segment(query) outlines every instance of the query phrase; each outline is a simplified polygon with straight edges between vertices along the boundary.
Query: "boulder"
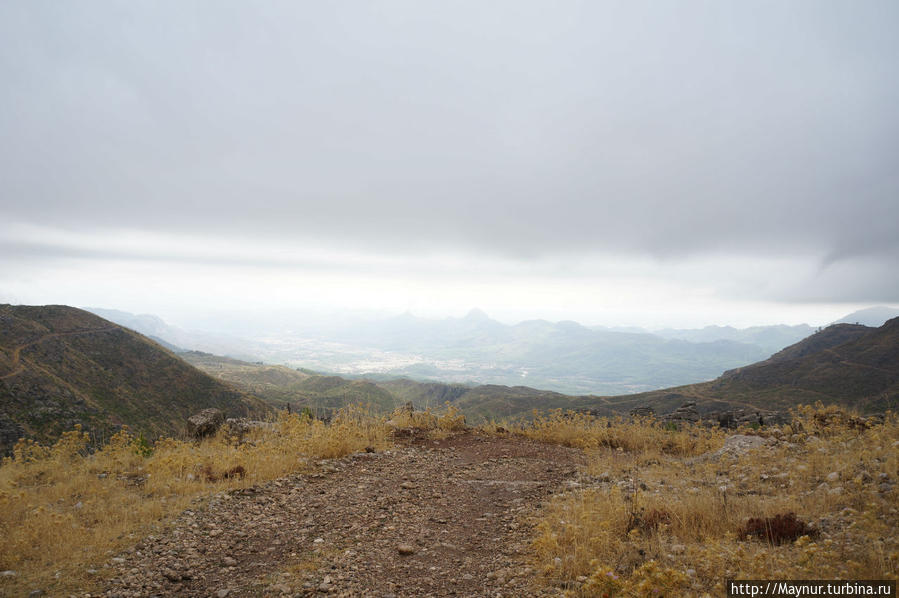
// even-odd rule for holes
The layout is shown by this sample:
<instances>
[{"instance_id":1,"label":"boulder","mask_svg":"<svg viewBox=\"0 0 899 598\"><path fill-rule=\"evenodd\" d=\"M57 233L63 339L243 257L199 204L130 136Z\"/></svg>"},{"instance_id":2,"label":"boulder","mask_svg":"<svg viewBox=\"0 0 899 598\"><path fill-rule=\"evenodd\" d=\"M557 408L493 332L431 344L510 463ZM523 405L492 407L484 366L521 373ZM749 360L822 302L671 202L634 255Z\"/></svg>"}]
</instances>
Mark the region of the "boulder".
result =
<instances>
[{"instance_id":1,"label":"boulder","mask_svg":"<svg viewBox=\"0 0 899 598\"><path fill-rule=\"evenodd\" d=\"M189 437L197 439L209 436L214 435L225 421L224 413L220 410L215 408L207 408L189 417L187 421L187 432Z\"/></svg>"},{"instance_id":2,"label":"boulder","mask_svg":"<svg viewBox=\"0 0 899 598\"><path fill-rule=\"evenodd\" d=\"M245 436L253 430L269 430L273 428L273 423L255 420L251 420L247 418L227 418L224 423L224 428L230 436L237 437L241 443Z\"/></svg>"},{"instance_id":3,"label":"boulder","mask_svg":"<svg viewBox=\"0 0 899 598\"><path fill-rule=\"evenodd\" d=\"M654 408L650 406L641 406L633 409L629 412L630 416L635 417L652 418L655 414Z\"/></svg>"},{"instance_id":4,"label":"boulder","mask_svg":"<svg viewBox=\"0 0 899 598\"><path fill-rule=\"evenodd\" d=\"M575 412L581 414L597 418L601 417L603 413L600 409L586 408L582 408L575 410Z\"/></svg>"},{"instance_id":5,"label":"boulder","mask_svg":"<svg viewBox=\"0 0 899 598\"><path fill-rule=\"evenodd\" d=\"M666 415L663 419L667 422L686 422L695 423L700 420L700 415L696 407L696 401L689 401L684 403L673 412Z\"/></svg>"},{"instance_id":6,"label":"boulder","mask_svg":"<svg viewBox=\"0 0 899 598\"><path fill-rule=\"evenodd\" d=\"M775 439L755 436L736 434L726 438L723 446L716 451L707 453L686 461L689 464L699 463L709 461L716 461L725 456L734 458L739 457L753 450L766 446L770 446L777 443Z\"/></svg>"},{"instance_id":7,"label":"boulder","mask_svg":"<svg viewBox=\"0 0 899 598\"><path fill-rule=\"evenodd\" d=\"M716 422L722 428L731 429L735 429L743 425L748 425L753 427L771 425L781 425L789 422L790 418L788 414L782 412L741 408L731 410L716 412L711 412L705 415L704 419L712 425Z\"/></svg>"}]
</instances>

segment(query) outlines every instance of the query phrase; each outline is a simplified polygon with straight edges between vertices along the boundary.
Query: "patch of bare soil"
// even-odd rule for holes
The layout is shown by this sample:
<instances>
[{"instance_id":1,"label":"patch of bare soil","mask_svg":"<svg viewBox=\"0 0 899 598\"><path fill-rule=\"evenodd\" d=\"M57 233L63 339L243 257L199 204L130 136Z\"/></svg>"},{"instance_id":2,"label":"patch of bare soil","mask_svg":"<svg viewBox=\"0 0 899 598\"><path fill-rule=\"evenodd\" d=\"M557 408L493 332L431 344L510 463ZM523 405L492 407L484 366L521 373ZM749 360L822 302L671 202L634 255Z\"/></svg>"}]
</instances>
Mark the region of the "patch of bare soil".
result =
<instances>
[{"instance_id":1,"label":"patch of bare soil","mask_svg":"<svg viewBox=\"0 0 899 598\"><path fill-rule=\"evenodd\" d=\"M216 496L201 509L184 512L165 535L144 538L132 551L111 560L116 575L108 585L106 596L202 596L317 595L390 597L547 595L553 592L537 588L527 562L528 541L533 535L530 520L542 501L576 475L576 468L584 462L581 451L515 437L490 437L468 432L440 441L411 442L384 453L362 453L319 463L314 472Z\"/></svg>"}]
</instances>

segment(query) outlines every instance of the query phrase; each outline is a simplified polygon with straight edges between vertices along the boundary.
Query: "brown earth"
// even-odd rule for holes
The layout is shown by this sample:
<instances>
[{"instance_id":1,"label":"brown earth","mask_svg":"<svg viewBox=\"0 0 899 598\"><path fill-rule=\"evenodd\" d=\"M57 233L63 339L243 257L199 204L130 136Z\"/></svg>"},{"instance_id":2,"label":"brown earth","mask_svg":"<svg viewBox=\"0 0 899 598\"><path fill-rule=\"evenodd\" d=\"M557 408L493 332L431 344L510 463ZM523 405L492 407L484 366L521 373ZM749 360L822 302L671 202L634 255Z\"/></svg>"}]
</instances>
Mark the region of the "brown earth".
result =
<instances>
[{"instance_id":1,"label":"brown earth","mask_svg":"<svg viewBox=\"0 0 899 598\"><path fill-rule=\"evenodd\" d=\"M532 521L542 501L574 477L584 458L581 451L515 437L489 437L467 432L442 440L411 442L382 453L359 453L340 459L317 462L314 472L296 475L259 486L216 495L201 507L184 512L165 534L144 538L132 551L111 560L114 575L107 587L106 596L202 596L315 595L396 597L557 595L558 591L538 587L528 561L528 542L533 536Z\"/></svg>"}]
</instances>

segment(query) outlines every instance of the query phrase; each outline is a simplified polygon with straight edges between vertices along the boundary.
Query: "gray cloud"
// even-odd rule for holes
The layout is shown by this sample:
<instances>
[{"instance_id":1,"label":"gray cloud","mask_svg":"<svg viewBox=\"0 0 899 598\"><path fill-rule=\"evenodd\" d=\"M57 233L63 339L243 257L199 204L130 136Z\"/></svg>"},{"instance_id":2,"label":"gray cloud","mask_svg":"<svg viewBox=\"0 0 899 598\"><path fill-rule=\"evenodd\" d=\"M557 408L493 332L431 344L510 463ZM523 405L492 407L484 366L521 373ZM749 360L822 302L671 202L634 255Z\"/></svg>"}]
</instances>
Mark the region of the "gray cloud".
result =
<instances>
[{"instance_id":1,"label":"gray cloud","mask_svg":"<svg viewBox=\"0 0 899 598\"><path fill-rule=\"evenodd\" d=\"M899 92L894 66L899 50L899 4L890 1L707 3L659 2L393 2L351 3L109 2L72 5L22 1L0 5L0 204L7 220L103 233L114 228L296 240L395 252L462 250L528 259L579 252L639 254L665 259L705 253L794 254L820 260L825 272L811 296L835 296L850 273L840 262L857 264L880 289L868 298L899 300L895 277L883 268L899 251Z\"/></svg>"},{"instance_id":2,"label":"gray cloud","mask_svg":"<svg viewBox=\"0 0 899 598\"><path fill-rule=\"evenodd\" d=\"M767 297L774 300L806 303L825 302L868 303L896 303L899 296L899 278L895 273L896 265L899 261L899 255L895 251L890 257L882 257L846 258L823 266L816 272L809 276L796 279L778 288L769 290Z\"/></svg>"}]
</instances>

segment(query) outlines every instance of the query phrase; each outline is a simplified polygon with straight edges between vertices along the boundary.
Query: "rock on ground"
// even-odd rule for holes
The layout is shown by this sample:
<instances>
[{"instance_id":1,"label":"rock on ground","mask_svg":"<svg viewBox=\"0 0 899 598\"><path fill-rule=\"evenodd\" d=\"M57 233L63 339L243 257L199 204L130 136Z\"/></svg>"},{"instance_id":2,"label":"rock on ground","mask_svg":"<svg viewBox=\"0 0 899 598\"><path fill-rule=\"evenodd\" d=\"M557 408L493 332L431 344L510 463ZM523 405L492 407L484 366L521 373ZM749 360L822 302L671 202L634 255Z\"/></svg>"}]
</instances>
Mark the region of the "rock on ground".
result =
<instances>
[{"instance_id":1,"label":"rock on ground","mask_svg":"<svg viewBox=\"0 0 899 598\"><path fill-rule=\"evenodd\" d=\"M201 438L215 434L220 426L224 423L225 419L222 411L214 408L207 408L189 417L187 421L187 432L190 437L195 438Z\"/></svg>"},{"instance_id":2,"label":"rock on ground","mask_svg":"<svg viewBox=\"0 0 899 598\"><path fill-rule=\"evenodd\" d=\"M748 435L736 434L726 438L723 447L717 450L700 456L688 461L689 462L700 462L720 459L723 456L738 457L760 447L776 444L776 440L769 438Z\"/></svg>"},{"instance_id":3,"label":"rock on ground","mask_svg":"<svg viewBox=\"0 0 899 598\"><path fill-rule=\"evenodd\" d=\"M116 571L107 592L121 596L205 596L314 595L398 597L554 595L552 591L537 587L525 555L534 532L530 518L545 498L575 476L584 454L577 450L508 436L500 438L464 433L439 441L414 443L383 453L359 453L340 459L320 462L317 471L215 496L203 509L186 510L164 535L144 538L122 561L110 564Z\"/></svg>"}]
</instances>

